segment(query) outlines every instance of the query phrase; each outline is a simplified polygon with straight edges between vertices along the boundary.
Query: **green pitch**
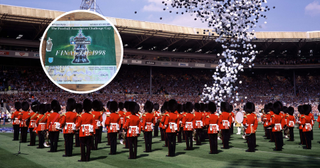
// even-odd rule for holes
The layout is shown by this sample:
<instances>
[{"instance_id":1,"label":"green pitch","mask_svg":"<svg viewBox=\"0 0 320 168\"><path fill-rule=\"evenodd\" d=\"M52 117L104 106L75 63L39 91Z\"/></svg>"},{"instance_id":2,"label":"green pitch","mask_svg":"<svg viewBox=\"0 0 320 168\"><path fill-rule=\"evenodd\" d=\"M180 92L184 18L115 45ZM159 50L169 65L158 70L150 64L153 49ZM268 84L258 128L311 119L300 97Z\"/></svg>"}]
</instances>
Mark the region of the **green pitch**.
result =
<instances>
[{"instance_id":1,"label":"green pitch","mask_svg":"<svg viewBox=\"0 0 320 168\"><path fill-rule=\"evenodd\" d=\"M17 156L15 155L18 151L19 143L16 141L12 141L13 137L13 133L0 133L0 167L7 168L11 167L15 168L20 167L24 168L31 167L48 167L52 168L56 167L60 168L65 167L117 167L121 168L130 167L145 167L154 168L159 167L163 168L176 167L228 167L232 168L247 167L286 167L290 168L295 167L319 167L320 163L320 144L317 142L320 141L320 131L316 125L314 131L314 139L312 142L312 150L303 149L299 144L299 136L298 131L295 127L295 142L289 142L284 138L285 145L283 151L279 152L272 151L275 145L262 137L264 133L262 125L259 125L257 135L257 151L254 153L246 153L247 145L240 135L232 134L230 144L231 149L220 149L222 145L220 140L219 143L219 154L213 155L208 154L209 150L209 144L207 139L201 146L194 145L195 150L189 151L185 151L185 142L181 143L177 143L176 150L176 157L167 158L168 148L162 147L165 143L158 137L153 139L153 144L152 146L153 152L149 153L144 153L144 142L141 135L138 139L138 151L136 160L128 160L129 153L127 149L123 149L124 145L118 144L117 149L118 155L107 155L110 151L110 147L106 145L107 141L106 137L106 133L103 133L102 143L100 143L97 150L91 152L91 161L84 163L77 162L80 158L80 147L74 148L73 152L74 156L70 157L61 157L64 153L64 143L63 136L61 133L58 148L58 152L54 153L47 152L50 148L38 149L34 146L30 147L27 143L21 143L21 154Z\"/></svg>"}]
</instances>

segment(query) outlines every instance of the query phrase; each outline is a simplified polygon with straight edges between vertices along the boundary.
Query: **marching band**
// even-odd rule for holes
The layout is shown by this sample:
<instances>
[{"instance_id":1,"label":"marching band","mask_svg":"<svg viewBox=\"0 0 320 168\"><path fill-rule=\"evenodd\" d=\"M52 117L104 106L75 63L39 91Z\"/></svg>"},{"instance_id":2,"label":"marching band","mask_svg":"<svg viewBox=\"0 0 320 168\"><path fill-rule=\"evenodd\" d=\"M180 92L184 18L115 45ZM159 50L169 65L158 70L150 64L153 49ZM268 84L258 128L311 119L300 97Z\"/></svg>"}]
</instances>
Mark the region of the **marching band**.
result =
<instances>
[{"instance_id":1,"label":"marching band","mask_svg":"<svg viewBox=\"0 0 320 168\"><path fill-rule=\"evenodd\" d=\"M255 113L256 109L255 105L248 101L243 108L244 113L238 110L235 116L233 112L233 107L227 102L221 102L220 107L220 115L217 111L217 107L215 103L211 102L207 104L199 103L192 104L191 101L181 105L174 99L164 102L159 113L159 104L148 101L144 104L144 114L136 102L123 102L109 101L105 110L101 101L85 99L82 103L78 103L72 98L68 98L66 106L66 112L62 114L60 105L57 100L53 100L50 104L41 104L36 101L31 104L31 111L28 102L16 102L15 107L16 111L12 114L13 136L14 141L19 140L19 126L21 131L21 142L26 142L27 138L27 130L29 127L30 139L30 146L35 146L36 135L38 135L39 143L38 148L43 148L50 145L50 152L57 152L58 141L60 132L63 132L65 143L65 153L64 157L72 156L74 138L75 140L75 147L81 147L81 157L80 162L86 161L90 161L90 151L98 149L98 143L101 143L102 126L106 128L110 145L110 155L115 155L117 150L117 137L121 140L121 144L125 143L125 147L129 148L129 159L137 159L137 139L143 132L145 144L145 152L152 152L152 132L155 131L154 136L158 136L158 127L160 128L161 140L165 141L165 147L168 147L168 157L175 157L176 141L176 135L180 136L177 141L181 143L181 134L186 142L186 146L185 150L193 150L193 142L195 137L196 145L201 145L202 138L208 137L210 145L210 150L209 154L218 154L218 140L221 139L223 144L223 149L229 149L229 142L233 123L238 128L243 127L243 136L249 146L247 152L255 152L256 144L256 133L258 126L258 119ZM285 107L279 100L278 102L266 104L262 112L261 120L265 131L264 136L276 145L274 151L279 151L283 150L283 136L288 136L289 141L294 141L294 126L298 124L301 145L305 145L304 149L311 149L311 142L313 138L313 128L315 120L311 112L311 105L302 105L298 107L299 115L296 120L293 107ZM51 143L46 142L49 138ZM319 117L317 122L320 122ZM320 111L320 104L318 108Z\"/></svg>"}]
</instances>

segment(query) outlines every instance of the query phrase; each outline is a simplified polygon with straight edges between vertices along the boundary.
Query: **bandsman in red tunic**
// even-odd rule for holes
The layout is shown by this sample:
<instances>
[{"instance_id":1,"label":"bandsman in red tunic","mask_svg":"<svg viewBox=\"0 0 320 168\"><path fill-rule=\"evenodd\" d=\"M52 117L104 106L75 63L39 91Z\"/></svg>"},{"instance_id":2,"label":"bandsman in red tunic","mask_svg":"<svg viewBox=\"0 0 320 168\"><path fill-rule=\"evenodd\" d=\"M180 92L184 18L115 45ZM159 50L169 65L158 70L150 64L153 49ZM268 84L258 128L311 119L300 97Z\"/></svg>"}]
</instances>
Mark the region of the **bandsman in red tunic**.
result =
<instances>
[{"instance_id":1,"label":"bandsman in red tunic","mask_svg":"<svg viewBox=\"0 0 320 168\"><path fill-rule=\"evenodd\" d=\"M311 111L311 106L309 105L303 105L302 109L303 109L305 116L304 115L301 119L301 124L303 127L303 129L302 129L305 139L306 148L305 146L304 149L311 149L312 145L311 146L312 142L311 144L312 136L312 127L314 123L313 120L313 118L309 115Z\"/></svg>"},{"instance_id":2,"label":"bandsman in red tunic","mask_svg":"<svg viewBox=\"0 0 320 168\"><path fill-rule=\"evenodd\" d=\"M60 115L61 114L57 113L61 111L61 107L58 101L57 100L53 100L51 103L51 107L53 111L52 113L48 114L47 115L48 119L47 120L47 127L49 132L50 144L50 151L48 152L57 152L57 148L59 137L59 133L61 129L60 119Z\"/></svg>"},{"instance_id":3,"label":"bandsman in red tunic","mask_svg":"<svg viewBox=\"0 0 320 168\"><path fill-rule=\"evenodd\" d=\"M44 148L45 136L47 128L46 125L47 127L47 116L43 113L45 113L46 105L44 104L40 104L39 109L39 116L38 114L36 122L37 126L35 129L36 129L36 133L38 134L39 143L38 148Z\"/></svg>"},{"instance_id":4,"label":"bandsman in red tunic","mask_svg":"<svg viewBox=\"0 0 320 168\"><path fill-rule=\"evenodd\" d=\"M13 136L14 135L13 141L19 140L19 128L20 122L19 118L21 111L20 113L21 107L21 103L19 102L15 102L15 107L16 111L12 114L11 119L13 123L12 122L14 132Z\"/></svg>"},{"instance_id":5,"label":"bandsman in red tunic","mask_svg":"<svg viewBox=\"0 0 320 168\"><path fill-rule=\"evenodd\" d=\"M288 109L288 114L289 116L287 118L287 125L289 129L289 140L287 141L294 141L294 131L293 131L295 123L296 123L295 118L293 115L294 111L294 108L290 106Z\"/></svg>"},{"instance_id":6,"label":"bandsman in red tunic","mask_svg":"<svg viewBox=\"0 0 320 168\"><path fill-rule=\"evenodd\" d=\"M206 116L205 126L206 124L208 127L208 133L210 146L210 150L209 154L217 154L218 152L217 147L218 149L217 137L219 130L219 115L216 114L216 107L215 103L211 102L209 102L208 106L208 110L211 114Z\"/></svg>"},{"instance_id":7,"label":"bandsman in red tunic","mask_svg":"<svg viewBox=\"0 0 320 168\"><path fill-rule=\"evenodd\" d=\"M37 102L33 102L31 105L32 112L30 112L30 122L29 126L30 140L30 144L27 146L35 146L36 137L36 133L34 129L37 126L36 122L38 115L39 103Z\"/></svg>"},{"instance_id":8,"label":"bandsman in red tunic","mask_svg":"<svg viewBox=\"0 0 320 168\"><path fill-rule=\"evenodd\" d=\"M144 106L145 113L143 118L142 127L144 131L145 145L145 151L143 152L151 152L152 140L152 133L155 122L155 116L151 113L153 110L153 103L149 101L147 101Z\"/></svg>"},{"instance_id":9,"label":"bandsman in red tunic","mask_svg":"<svg viewBox=\"0 0 320 168\"><path fill-rule=\"evenodd\" d=\"M195 108L194 119L194 128L196 131L195 137L196 141L196 145L201 145L201 137L203 129L204 123L203 124L204 118L204 114L200 111L201 105L199 103L195 103L194 110Z\"/></svg>"},{"instance_id":10,"label":"bandsman in red tunic","mask_svg":"<svg viewBox=\"0 0 320 168\"><path fill-rule=\"evenodd\" d=\"M232 118L230 112L231 112L229 103L225 102L221 102L221 106L220 109L222 113L221 114L219 117L219 129L221 130L222 134L223 149L229 149L229 145L230 135L229 130L230 132L230 125L232 122Z\"/></svg>"},{"instance_id":11,"label":"bandsman in red tunic","mask_svg":"<svg viewBox=\"0 0 320 168\"><path fill-rule=\"evenodd\" d=\"M248 146L248 150L245 151L247 152L255 152L256 142L255 135L258 125L258 121L256 115L253 114L253 113L255 110L255 105L251 102L247 102L245 106L244 107L245 112L247 113L246 118L246 119L243 123L246 128L246 134Z\"/></svg>"},{"instance_id":12,"label":"bandsman in red tunic","mask_svg":"<svg viewBox=\"0 0 320 168\"><path fill-rule=\"evenodd\" d=\"M80 162L86 161L90 161L90 155L92 143L92 138L94 134L95 129L95 123L94 116L91 114L90 113L92 109L92 104L91 100L87 99L86 98L83 102L83 108L85 113L81 114L76 125L76 128L79 129L79 134L81 146L81 160L77 160Z\"/></svg>"},{"instance_id":13,"label":"bandsman in red tunic","mask_svg":"<svg viewBox=\"0 0 320 168\"><path fill-rule=\"evenodd\" d=\"M272 123L273 127L272 131L274 135L275 139L275 151L282 151L283 144L283 140L282 131L285 125L285 120L280 114L280 112L282 108L282 104L279 102L275 102L273 105L273 109L274 115L272 117Z\"/></svg>"},{"instance_id":14,"label":"bandsman in red tunic","mask_svg":"<svg viewBox=\"0 0 320 168\"><path fill-rule=\"evenodd\" d=\"M164 127L166 128L166 132L168 141L168 157L172 157L175 156L176 140L176 134L178 129L179 121L179 114L175 114L175 112L177 109L178 104L177 104L176 100L172 99L168 102L168 109L169 113L167 115L166 119L164 123Z\"/></svg>"},{"instance_id":15,"label":"bandsman in red tunic","mask_svg":"<svg viewBox=\"0 0 320 168\"><path fill-rule=\"evenodd\" d=\"M140 129L139 131L140 125L140 118L136 115L139 111L140 108L138 104L134 102L130 102L129 106L129 110L131 113L132 114L126 117L126 122L124 127L127 131L127 138L129 149L129 158L127 159L136 159L137 155L137 138L140 134Z\"/></svg>"},{"instance_id":16,"label":"bandsman in red tunic","mask_svg":"<svg viewBox=\"0 0 320 168\"><path fill-rule=\"evenodd\" d=\"M76 102L73 98L69 98L67 101L66 111L68 111L61 117L61 121L60 123L63 129L63 131L65 142L65 155L63 155L63 157L67 157L72 156L73 144L73 139L75 128L76 130L75 126L77 118L77 113L74 111L76 107Z\"/></svg>"},{"instance_id":17,"label":"bandsman in red tunic","mask_svg":"<svg viewBox=\"0 0 320 168\"><path fill-rule=\"evenodd\" d=\"M101 110L101 104L103 103L97 100L95 100L92 102L92 106L93 110L91 113L94 117L96 123L94 139L93 144L93 150L97 150L98 148L98 144L100 139L99 135L100 137L100 132L102 125L102 116L103 112L99 110Z\"/></svg>"},{"instance_id":18,"label":"bandsman in red tunic","mask_svg":"<svg viewBox=\"0 0 320 168\"><path fill-rule=\"evenodd\" d=\"M19 118L20 122L21 134L21 142L27 142L27 135L28 127L30 120L29 106L28 102L23 102L22 105L22 112L20 114Z\"/></svg>"},{"instance_id":19,"label":"bandsman in red tunic","mask_svg":"<svg viewBox=\"0 0 320 168\"><path fill-rule=\"evenodd\" d=\"M186 113L183 118L182 124L186 142L186 149L184 150L192 150L193 148L193 138L194 124L194 115L190 113L193 111L193 104L191 102L187 102L185 106L185 111Z\"/></svg>"},{"instance_id":20,"label":"bandsman in red tunic","mask_svg":"<svg viewBox=\"0 0 320 168\"><path fill-rule=\"evenodd\" d=\"M121 122L120 119L120 115L115 112L118 110L118 105L116 101L111 101L109 105L109 109L111 114L110 115L106 120L105 124L108 128L108 132L110 140L110 155L114 155L116 154L117 146L117 135L120 129Z\"/></svg>"}]
</instances>

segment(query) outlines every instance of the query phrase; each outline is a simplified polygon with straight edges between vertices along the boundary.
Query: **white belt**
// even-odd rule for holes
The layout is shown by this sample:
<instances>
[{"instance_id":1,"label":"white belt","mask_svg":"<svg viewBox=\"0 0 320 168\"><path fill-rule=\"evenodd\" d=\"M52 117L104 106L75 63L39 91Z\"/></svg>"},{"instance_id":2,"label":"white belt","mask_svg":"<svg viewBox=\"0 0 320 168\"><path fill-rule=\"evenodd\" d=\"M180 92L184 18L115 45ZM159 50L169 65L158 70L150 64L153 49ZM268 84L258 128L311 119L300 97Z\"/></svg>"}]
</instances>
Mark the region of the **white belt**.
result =
<instances>
[{"instance_id":1,"label":"white belt","mask_svg":"<svg viewBox=\"0 0 320 168\"><path fill-rule=\"evenodd\" d=\"M56 129L60 129L60 123L58 122L54 122Z\"/></svg>"},{"instance_id":2,"label":"white belt","mask_svg":"<svg viewBox=\"0 0 320 168\"><path fill-rule=\"evenodd\" d=\"M275 124L275 130L280 131L282 130L282 125L280 123L277 123ZM278 130L278 127L279 127L280 130ZM278 126L278 127L277 127Z\"/></svg>"},{"instance_id":3,"label":"white belt","mask_svg":"<svg viewBox=\"0 0 320 168\"><path fill-rule=\"evenodd\" d=\"M214 126L215 127L216 127L218 132L219 128L220 127L216 124L209 124L209 128L211 132Z\"/></svg>"},{"instance_id":4,"label":"white belt","mask_svg":"<svg viewBox=\"0 0 320 168\"><path fill-rule=\"evenodd\" d=\"M82 127L82 131L83 133L85 131L85 127L88 127L89 131L90 132L94 132L93 129L93 125L89 124L83 124L81 125Z\"/></svg>"},{"instance_id":5,"label":"white belt","mask_svg":"<svg viewBox=\"0 0 320 168\"><path fill-rule=\"evenodd\" d=\"M230 122L227 120L222 120L223 126L227 126L230 127Z\"/></svg>"},{"instance_id":6,"label":"white belt","mask_svg":"<svg viewBox=\"0 0 320 168\"><path fill-rule=\"evenodd\" d=\"M193 122L186 122L185 127L187 130L188 128L189 126L192 130L193 128Z\"/></svg>"},{"instance_id":7,"label":"white belt","mask_svg":"<svg viewBox=\"0 0 320 168\"><path fill-rule=\"evenodd\" d=\"M150 126L152 130L153 128L153 123L151 122L146 122L145 130L146 128L147 130L147 126Z\"/></svg>"},{"instance_id":8,"label":"white belt","mask_svg":"<svg viewBox=\"0 0 320 168\"><path fill-rule=\"evenodd\" d=\"M118 123L110 123L110 130L112 130L115 125L117 131L120 130L119 125Z\"/></svg>"},{"instance_id":9,"label":"white belt","mask_svg":"<svg viewBox=\"0 0 320 168\"><path fill-rule=\"evenodd\" d=\"M200 120L196 120L196 126L199 126L199 123L201 128L203 126L203 122Z\"/></svg>"},{"instance_id":10,"label":"white belt","mask_svg":"<svg viewBox=\"0 0 320 168\"><path fill-rule=\"evenodd\" d=\"M177 128L177 124L174 122L169 122L169 126L171 130L175 130L176 132Z\"/></svg>"},{"instance_id":11,"label":"white belt","mask_svg":"<svg viewBox=\"0 0 320 168\"><path fill-rule=\"evenodd\" d=\"M139 127L137 126L129 126L129 133L130 135L132 131L131 131L134 127L136 129L136 133L139 134Z\"/></svg>"},{"instance_id":12,"label":"white belt","mask_svg":"<svg viewBox=\"0 0 320 168\"><path fill-rule=\"evenodd\" d=\"M75 130L75 124L72 122L67 122L65 126L65 130L67 130L68 126L71 125L72 130Z\"/></svg>"}]
</instances>

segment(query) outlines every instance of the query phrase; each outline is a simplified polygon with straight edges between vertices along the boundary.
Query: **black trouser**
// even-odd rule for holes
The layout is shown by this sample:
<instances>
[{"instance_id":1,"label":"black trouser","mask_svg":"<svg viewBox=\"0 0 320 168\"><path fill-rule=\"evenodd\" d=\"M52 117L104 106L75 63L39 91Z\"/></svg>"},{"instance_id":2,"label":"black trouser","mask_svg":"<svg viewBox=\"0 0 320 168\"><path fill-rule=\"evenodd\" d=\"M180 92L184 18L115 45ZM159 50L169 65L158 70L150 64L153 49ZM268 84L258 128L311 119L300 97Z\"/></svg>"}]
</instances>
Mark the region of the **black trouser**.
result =
<instances>
[{"instance_id":1,"label":"black trouser","mask_svg":"<svg viewBox=\"0 0 320 168\"><path fill-rule=\"evenodd\" d=\"M167 133L168 145L168 155L171 156L175 156L176 140L176 133Z\"/></svg>"},{"instance_id":2,"label":"black trouser","mask_svg":"<svg viewBox=\"0 0 320 168\"><path fill-rule=\"evenodd\" d=\"M78 130L76 131L75 132L75 147L80 147L80 143L79 134L79 130Z\"/></svg>"},{"instance_id":3,"label":"black trouser","mask_svg":"<svg viewBox=\"0 0 320 168\"><path fill-rule=\"evenodd\" d=\"M270 140L271 142L275 142L275 136L272 131L272 129L270 129Z\"/></svg>"},{"instance_id":4,"label":"black trouser","mask_svg":"<svg viewBox=\"0 0 320 168\"><path fill-rule=\"evenodd\" d=\"M38 131L38 135L39 143L38 147L40 148L44 148L45 136L45 131Z\"/></svg>"},{"instance_id":5,"label":"black trouser","mask_svg":"<svg viewBox=\"0 0 320 168\"><path fill-rule=\"evenodd\" d=\"M34 128L29 128L30 138L30 145L28 146L35 146L36 137L36 133L34 132L33 131Z\"/></svg>"},{"instance_id":6,"label":"black trouser","mask_svg":"<svg viewBox=\"0 0 320 168\"><path fill-rule=\"evenodd\" d=\"M64 134L65 144L65 155L68 156L72 156L73 144L73 135L75 134Z\"/></svg>"},{"instance_id":7,"label":"black trouser","mask_svg":"<svg viewBox=\"0 0 320 168\"><path fill-rule=\"evenodd\" d=\"M182 136L183 140L187 140L186 139L185 131L182 131Z\"/></svg>"},{"instance_id":8,"label":"black trouser","mask_svg":"<svg viewBox=\"0 0 320 168\"><path fill-rule=\"evenodd\" d=\"M266 135L266 139L270 139L271 138L271 134L270 133L271 129L268 129L268 127L265 127Z\"/></svg>"},{"instance_id":9,"label":"black trouser","mask_svg":"<svg viewBox=\"0 0 320 168\"><path fill-rule=\"evenodd\" d=\"M311 140L313 140L313 128L311 131Z\"/></svg>"},{"instance_id":10,"label":"black trouser","mask_svg":"<svg viewBox=\"0 0 320 168\"><path fill-rule=\"evenodd\" d=\"M123 131L123 124L121 124L120 127L120 129L118 133L118 139L121 140L122 138L121 134Z\"/></svg>"},{"instance_id":11,"label":"black trouser","mask_svg":"<svg viewBox=\"0 0 320 168\"><path fill-rule=\"evenodd\" d=\"M99 134L99 129L95 129L96 133L94 134L94 138L93 149L96 150L98 149L99 138L100 132Z\"/></svg>"},{"instance_id":12,"label":"black trouser","mask_svg":"<svg viewBox=\"0 0 320 168\"><path fill-rule=\"evenodd\" d=\"M196 145L201 145L201 141L202 129L196 129L196 133L195 137L196 141Z\"/></svg>"},{"instance_id":13,"label":"black trouser","mask_svg":"<svg viewBox=\"0 0 320 168\"><path fill-rule=\"evenodd\" d=\"M27 142L27 134L28 128L26 127L21 127L21 142Z\"/></svg>"},{"instance_id":14,"label":"black trouser","mask_svg":"<svg viewBox=\"0 0 320 168\"><path fill-rule=\"evenodd\" d=\"M255 133L250 134L249 136L247 136L248 150L250 152L255 152L255 144L256 144L255 140L256 142L255 137Z\"/></svg>"},{"instance_id":15,"label":"black trouser","mask_svg":"<svg viewBox=\"0 0 320 168\"><path fill-rule=\"evenodd\" d=\"M178 143L181 143L182 141L182 137L181 139L183 127L179 127L178 134L177 133L178 139Z\"/></svg>"},{"instance_id":16,"label":"black trouser","mask_svg":"<svg viewBox=\"0 0 320 168\"><path fill-rule=\"evenodd\" d=\"M128 137L127 140L128 138L129 153L129 158L131 159L135 159L137 155L137 137Z\"/></svg>"},{"instance_id":17,"label":"black trouser","mask_svg":"<svg viewBox=\"0 0 320 168\"><path fill-rule=\"evenodd\" d=\"M273 132L273 133L275 137L275 144L276 150L282 150L283 143L280 141L283 141L282 136L282 131L278 132Z\"/></svg>"},{"instance_id":18,"label":"black trouser","mask_svg":"<svg viewBox=\"0 0 320 168\"><path fill-rule=\"evenodd\" d=\"M156 122L154 128L154 137L158 137L158 131L159 133L158 128L159 130L158 126L159 128L159 124L160 123Z\"/></svg>"},{"instance_id":19,"label":"black trouser","mask_svg":"<svg viewBox=\"0 0 320 168\"><path fill-rule=\"evenodd\" d=\"M203 142L205 141L205 138L207 134L206 135L207 131L205 128L203 128L200 136L200 141Z\"/></svg>"},{"instance_id":20,"label":"black trouser","mask_svg":"<svg viewBox=\"0 0 320 168\"><path fill-rule=\"evenodd\" d=\"M163 130L164 129L160 128L161 140L162 141L164 141L164 135Z\"/></svg>"},{"instance_id":21,"label":"black trouser","mask_svg":"<svg viewBox=\"0 0 320 168\"><path fill-rule=\"evenodd\" d=\"M101 143L102 137L102 126L100 126L98 130L99 130L98 137L98 143Z\"/></svg>"},{"instance_id":22,"label":"black trouser","mask_svg":"<svg viewBox=\"0 0 320 168\"><path fill-rule=\"evenodd\" d=\"M193 131L184 131L186 143L186 149L188 149L188 150L193 148L193 141L192 134L193 136Z\"/></svg>"},{"instance_id":23,"label":"black trouser","mask_svg":"<svg viewBox=\"0 0 320 168\"><path fill-rule=\"evenodd\" d=\"M151 152L152 144L152 131L148 132L144 132L145 144L145 151L147 152Z\"/></svg>"},{"instance_id":24,"label":"black trouser","mask_svg":"<svg viewBox=\"0 0 320 168\"><path fill-rule=\"evenodd\" d=\"M301 128L300 130L299 128L300 139L300 143L304 145L305 145L305 139L304 135Z\"/></svg>"},{"instance_id":25,"label":"black trouser","mask_svg":"<svg viewBox=\"0 0 320 168\"><path fill-rule=\"evenodd\" d=\"M81 161L90 161L90 154L92 142L92 136L89 136L85 137L80 137L81 149Z\"/></svg>"},{"instance_id":26,"label":"black trouser","mask_svg":"<svg viewBox=\"0 0 320 168\"><path fill-rule=\"evenodd\" d=\"M210 146L210 153L218 153L217 149L218 145L217 140L217 134L208 134Z\"/></svg>"},{"instance_id":27,"label":"black trouser","mask_svg":"<svg viewBox=\"0 0 320 168\"><path fill-rule=\"evenodd\" d=\"M310 131L306 132L303 132L305 139L306 148L309 149L311 149L312 144L311 146L311 144L312 132Z\"/></svg>"},{"instance_id":28,"label":"black trouser","mask_svg":"<svg viewBox=\"0 0 320 168\"><path fill-rule=\"evenodd\" d=\"M57 148L59 137L59 131L50 131L49 137L50 139L50 151L53 152L57 152Z\"/></svg>"},{"instance_id":29,"label":"black trouser","mask_svg":"<svg viewBox=\"0 0 320 168\"><path fill-rule=\"evenodd\" d=\"M225 149L229 149L229 142L230 136L229 129L223 129L221 130L222 134L223 148Z\"/></svg>"},{"instance_id":30,"label":"black trouser","mask_svg":"<svg viewBox=\"0 0 320 168\"><path fill-rule=\"evenodd\" d=\"M14 133L14 139L12 140L19 140L19 125L13 125Z\"/></svg>"},{"instance_id":31,"label":"black trouser","mask_svg":"<svg viewBox=\"0 0 320 168\"><path fill-rule=\"evenodd\" d=\"M289 134L290 138L289 139L290 141L294 141L294 130L293 132L294 127L289 127Z\"/></svg>"},{"instance_id":32,"label":"black trouser","mask_svg":"<svg viewBox=\"0 0 320 168\"><path fill-rule=\"evenodd\" d=\"M109 134L110 142L110 154L116 154L117 146L117 133L109 133L110 135Z\"/></svg>"}]
</instances>

